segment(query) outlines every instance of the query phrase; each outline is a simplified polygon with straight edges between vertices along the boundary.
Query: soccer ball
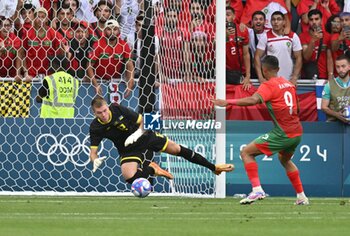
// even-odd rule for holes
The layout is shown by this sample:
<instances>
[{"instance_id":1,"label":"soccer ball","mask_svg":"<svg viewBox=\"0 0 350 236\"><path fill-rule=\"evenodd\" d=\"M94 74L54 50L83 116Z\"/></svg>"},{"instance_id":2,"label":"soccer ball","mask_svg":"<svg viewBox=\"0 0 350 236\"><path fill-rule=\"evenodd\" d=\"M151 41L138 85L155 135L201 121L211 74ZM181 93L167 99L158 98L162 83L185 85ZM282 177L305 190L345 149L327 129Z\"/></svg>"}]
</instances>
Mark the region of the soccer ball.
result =
<instances>
[{"instance_id":1,"label":"soccer ball","mask_svg":"<svg viewBox=\"0 0 350 236\"><path fill-rule=\"evenodd\" d=\"M131 190L133 194L137 197L142 198L147 197L150 193L152 189L152 187L150 183L147 179L143 178L139 178L135 180L134 180L131 186Z\"/></svg>"},{"instance_id":2,"label":"soccer ball","mask_svg":"<svg viewBox=\"0 0 350 236\"><path fill-rule=\"evenodd\" d=\"M346 119L350 121L350 105L348 106L347 106L344 108L343 115L345 118Z\"/></svg>"}]
</instances>

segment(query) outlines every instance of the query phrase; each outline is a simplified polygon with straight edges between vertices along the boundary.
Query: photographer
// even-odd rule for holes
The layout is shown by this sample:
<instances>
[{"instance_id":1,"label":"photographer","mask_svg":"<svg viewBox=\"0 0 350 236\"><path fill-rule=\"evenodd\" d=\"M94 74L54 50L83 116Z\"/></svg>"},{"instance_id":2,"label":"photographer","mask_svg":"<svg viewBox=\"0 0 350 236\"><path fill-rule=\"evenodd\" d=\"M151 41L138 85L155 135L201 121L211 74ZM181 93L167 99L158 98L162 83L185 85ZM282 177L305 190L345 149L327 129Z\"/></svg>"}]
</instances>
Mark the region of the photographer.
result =
<instances>
[{"instance_id":1,"label":"photographer","mask_svg":"<svg viewBox=\"0 0 350 236\"><path fill-rule=\"evenodd\" d=\"M238 29L234 23L235 17L235 10L231 7L226 7L226 56L226 83L236 85L243 84L243 89L248 91L251 87L250 80L250 65L249 42L249 37L248 32L246 29L242 32Z\"/></svg>"},{"instance_id":2,"label":"photographer","mask_svg":"<svg viewBox=\"0 0 350 236\"><path fill-rule=\"evenodd\" d=\"M339 56L342 54L346 54L349 58L350 56L349 48L350 44L350 13L348 12L344 12L340 14L340 22L341 30L339 33L332 35L331 42L331 49L333 53L337 56Z\"/></svg>"},{"instance_id":3,"label":"photographer","mask_svg":"<svg viewBox=\"0 0 350 236\"><path fill-rule=\"evenodd\" d=\"M303 65L303 78L307 79L311 79L316 75L320 79L328 79L333 77L333 61L330 49L327 45L330 45L330 36L327 32L322 29L322 14L319 10L315 9L308 12L309 24L309 32L303 32L300 36L300 38L303 50L303 59L306 61Z\"/></svg>"}]
</instances>

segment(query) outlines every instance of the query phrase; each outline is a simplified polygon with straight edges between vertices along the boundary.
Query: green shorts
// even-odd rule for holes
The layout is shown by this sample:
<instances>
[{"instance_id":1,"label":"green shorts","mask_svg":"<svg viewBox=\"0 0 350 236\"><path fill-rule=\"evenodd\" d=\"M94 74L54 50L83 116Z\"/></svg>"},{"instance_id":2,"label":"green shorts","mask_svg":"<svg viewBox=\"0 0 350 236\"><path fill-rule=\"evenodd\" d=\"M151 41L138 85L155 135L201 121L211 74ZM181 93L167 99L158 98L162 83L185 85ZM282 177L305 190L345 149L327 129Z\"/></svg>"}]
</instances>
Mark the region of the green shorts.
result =
<instances>
[{"instance_id":1,"label":"green shorts","mask_svg":"<svg viewBox=\"0 0 350 236\"><path fill-rule=\"evenodd\" d=\"M289 138L285 136L281 136L276 130L273 130L268 133L262 135L255 139L254 142L257 147L260 151L268 156L270 156L276 153L285 154L294 154L296 148L299 144L301 141L301 136L298 136L293 138Z\"/></svg>"}]
</instances>

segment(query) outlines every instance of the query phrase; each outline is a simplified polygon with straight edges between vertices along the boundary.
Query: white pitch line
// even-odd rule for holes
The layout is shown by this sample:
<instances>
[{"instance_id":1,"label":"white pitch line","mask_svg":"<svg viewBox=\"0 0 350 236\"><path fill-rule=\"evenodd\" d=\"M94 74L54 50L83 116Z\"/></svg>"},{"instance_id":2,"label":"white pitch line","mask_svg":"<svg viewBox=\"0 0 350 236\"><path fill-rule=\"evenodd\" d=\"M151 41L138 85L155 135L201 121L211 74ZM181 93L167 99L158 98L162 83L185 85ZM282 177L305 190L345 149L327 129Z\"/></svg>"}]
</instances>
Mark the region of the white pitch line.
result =
<instances>
[{"instance_id":1,"label":"white pitch line","mask_svg":"<svg viewBox=\"0 0 350 236\"><path fill-rule=\"evenodd\" d=\"M224 218L202 217L191 218L175 217L170 216L163 219L167 221L171 220L190 221L200 221L204 220L215 221L227 221L231 222L232 220L247 221L245 220L254 221L278 220L324 220L325 218L314 216L316 217L263 217L259 218L253 217L236 217ZM41 217L1 217L0 215L0 219L4 220L9 219L19 219L23 220L27 219L32 220L140 220L140 217L134 217L112 216L108 217L100 216L88 217L80 216L71 218L53 217L47 217L49 216ZM332 217L331 219L327 218L327 220L349 220L349 217ZM142 218L143 221L154 221L154 218Z\"/></svg>"},{"instance_id":2,"label":"white pitch line","mask_svg":"<svg viewBox=\"0 0 350 236\"><path fill-rule=\"evenodd\" d=\"M155 212L131 212L127 213L123 212L107 213L89 212L85 213L75 212L69 212L53 213L49 212L45 213L29 213L15 212L7 213L1 212L0 217L15 216L15 217L28 216L44 216L42 217L51 216L98 216L129 216L138 215L142 216L155 215ZM350 215L350 212L303 212L296 211L290 212L256 212L252 213L242 212L209 212L207 211L204 213L214 215L236 215L244 217L246 216L248 217L253 216L251 217L262 215L262 216L269 215L283 215L281 216L288 215L295 216L298 218L303 215L318 215L321 213L328 217L331 215L331 217L339 215ZM202 215L204 212L163 212L158 215L177 215L181 216L192 215Z\"/></svg>"}]
</instances>

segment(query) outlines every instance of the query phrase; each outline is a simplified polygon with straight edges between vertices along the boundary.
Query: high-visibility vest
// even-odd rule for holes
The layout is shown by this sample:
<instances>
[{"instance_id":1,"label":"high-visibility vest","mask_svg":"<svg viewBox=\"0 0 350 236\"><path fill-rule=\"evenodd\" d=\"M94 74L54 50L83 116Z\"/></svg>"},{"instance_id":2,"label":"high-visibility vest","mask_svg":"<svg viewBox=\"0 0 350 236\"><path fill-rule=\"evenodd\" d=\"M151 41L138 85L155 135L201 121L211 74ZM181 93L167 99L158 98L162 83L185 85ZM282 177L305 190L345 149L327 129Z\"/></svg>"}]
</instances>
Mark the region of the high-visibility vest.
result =
<instances>
[{"instance_id":1,"label":"high-visibility vest","mask_svg":"<svg viewBox=\"0 0 350 236\"><path fill-rule=\"evenodd\" d=\"M343 87L337 82L335 78L329 80L330 98L329 108L334 111L338 112L345 108L346 106L350 105L350 88L348 87ZM327 115L327 121L335 121L336 119L335 117Z\"/></svg>"},{"instance_id":2,"label":"high-visibility vest","mask_svg":"<svg viewBox=\"0 0 350 236\"><path fill-rule=\"evenodd\" d=\"M40 117L43 118L74 118L74 105L76 97L78 93L79 81L66 72L61 71L53 74L44 78L48 82L49 95L48 97L44 97L43 100Z\"/></svg>"}]
</instances>

